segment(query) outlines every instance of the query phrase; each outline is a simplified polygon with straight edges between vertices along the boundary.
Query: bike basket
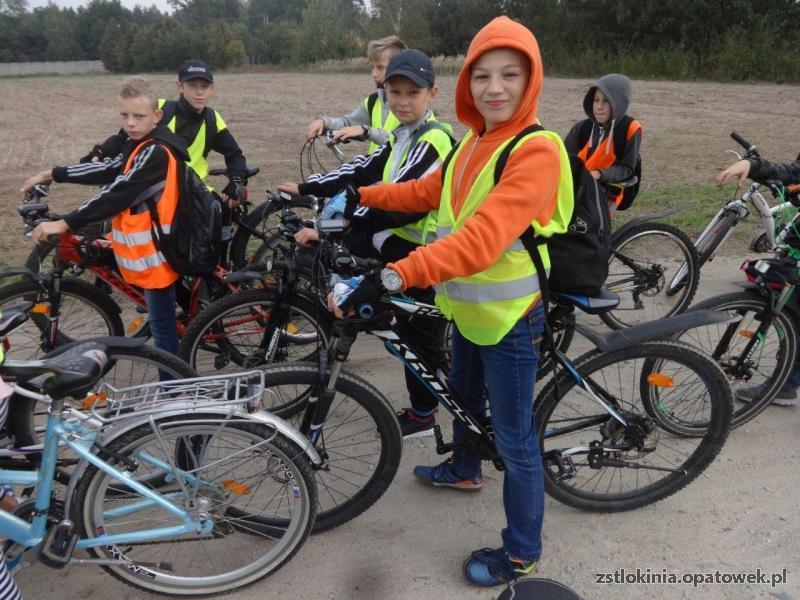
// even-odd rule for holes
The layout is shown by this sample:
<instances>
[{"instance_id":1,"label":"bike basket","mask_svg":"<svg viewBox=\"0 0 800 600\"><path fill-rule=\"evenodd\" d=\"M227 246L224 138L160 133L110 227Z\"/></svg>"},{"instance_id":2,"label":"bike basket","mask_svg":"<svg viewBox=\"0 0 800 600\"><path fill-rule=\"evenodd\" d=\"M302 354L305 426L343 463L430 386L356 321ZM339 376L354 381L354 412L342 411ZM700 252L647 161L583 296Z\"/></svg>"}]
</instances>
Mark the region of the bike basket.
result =
<instances>
[{"instance_id":1,"label":"bike basket","mask_svg":"<svg viewBox=\"0 0 800 600\"><path fill-rule=\"evenodd\" d=\"M772 289L778 290L782 290L787 283L796 284L798 280L797 267L797 262L789 258L773 258L769 259L750 260L743 263L741 269L751 283L757 283L761 280Z\"/></svg>"},{"instance_id":2,"label":"bike basket","mask_svg":"<svg viewBox=\"0 0 800 600\"><path fill-rule=\"evenodd\" d=\"M92 415L106 423L118 420L145 415L170 412L179 409L184 412L189 412L211 408L226 407L233 411L240 409L247 411L260 409L265 388L263 371L255 370L246 372L157 382L125 388L116 388L104 383L97 394L104 401L95 403L91 408Z\"/></svg>"}]
</instances>

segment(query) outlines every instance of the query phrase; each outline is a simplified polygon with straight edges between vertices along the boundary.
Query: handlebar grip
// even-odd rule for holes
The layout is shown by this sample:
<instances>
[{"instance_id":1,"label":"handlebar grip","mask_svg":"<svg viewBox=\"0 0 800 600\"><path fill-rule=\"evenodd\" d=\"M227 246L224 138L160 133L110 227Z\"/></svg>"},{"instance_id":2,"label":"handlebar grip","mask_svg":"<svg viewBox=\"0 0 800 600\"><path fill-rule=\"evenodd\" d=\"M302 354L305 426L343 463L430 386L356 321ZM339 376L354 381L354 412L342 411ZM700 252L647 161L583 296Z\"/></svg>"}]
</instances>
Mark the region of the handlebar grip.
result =
<instances>
[{"instance_id":1,"label":"handlebar grip","mask_svg":"<svg viewBox=\"0 0 800 600\"><path fill-rule=\"evenodd\" d=\"M755 156L759 156L755 146L746 140L735 131L730 134L730 137L746 150L748 154Z\"/></svg>"}]
</instances>

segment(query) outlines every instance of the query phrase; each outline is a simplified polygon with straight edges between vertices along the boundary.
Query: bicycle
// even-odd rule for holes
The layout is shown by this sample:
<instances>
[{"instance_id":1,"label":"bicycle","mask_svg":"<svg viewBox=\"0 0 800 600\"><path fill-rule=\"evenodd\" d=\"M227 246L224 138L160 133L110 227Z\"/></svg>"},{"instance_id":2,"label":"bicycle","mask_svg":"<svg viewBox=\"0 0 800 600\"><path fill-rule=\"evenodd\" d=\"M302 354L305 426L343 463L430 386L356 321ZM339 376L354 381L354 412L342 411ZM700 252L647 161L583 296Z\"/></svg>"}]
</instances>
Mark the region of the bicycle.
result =
<instances>
[{"instance_id":1,"label":"bicycle","mask_svg":"<svg viewBox=\"0 0 800 600\"><path fill-rule=\"evenodd\" d=\"M795 208L789 201L785 200L784 187L780 182L769 181L765 182L754 182L738 197L726 202L715 215L694 243L698 259L698 270L714 258L719 249L732 234L736 227L749 216L752 208L761 218L764 231L753 240L751 247L754 251L765 252L779 248L781 241L780 236L776 237L776 219L786 212ZM745 150L745 155L729 150L739 160L745 158L761 158L758 148L734 131L729 136ZM687 268L683 265L671 280L668 289L668 294L673 294L683 283ZM760 191L766 184L777 204L771 207Z\"/></svg>"},{"instance_id":2,"label":"bicycle","mask_svg":"<svg viewBox=\"0 0 800 600\"><path fill-rule=\"evenodd\" d=\"M800 271L795 258L790 258L784 250L778 250L775 259L754 260L747 268L748 277L753 281L753 285L742 291L715 296L700 303L692 308L730 311L741 316L741 321L724 325L711 325L683 333L678 337L704 351L719 363L734 391L741 388L755 388L761 390L750 402L738 404L733 413L732 427L737 427L751 420L766 408L788 380L794 368L798 350L800 331L800 311L794 299L795 288L800 280ZM800 217L795 216L794 222L800 221Z\"/></svg>"},{"instance_id":3,"label":"bicycle","mask_svg":"<svg viewBox=\"0 0 800 600\"><path fill-rule=\"evenodd\" d=\"M316 494L310 464L320 464L319 458L303 437L271 414L252 412L265 390L261 372L165 382L123 389L108 388L109 395L102 410L93 409L90 416L67 408L64 397L80 395L99 378L107 357L103 345L87 342L53 359L29 362L5 361L0 367L1 375L14 381L14 392L50 405L41 470L0 472L0 484L37 486L36 499L20 504L13 515L0 510L0 535L10 540L5 549L6 563L17 569L30 557L57 568L70 564L99 566L125 583L151 592L181 595L215 595L243 587L272 573L292 557L307 538L315 516ZM63 444L82 459L71 477L63 507L51 499L56 449ZM74 550L87 550L93 558L77 558ZM166 552L151 549L166 543Z\"/></svg>"},{"instance_id":4,"label":"bicycle","mask_svg":"<svg viewBox=\"0 0 800 600\"><path fill-rule=\"evenodd\" d=\"M687 313L604 335L576 326L597 348L572 362L558 348L549 350L560 370L536 398L537 427L542 446L547 492L576 508L607 511L626 510L662 499L688 484L713 460L727 437L732 409L731 394L720 367L685 343L653 340L702 324L729 321L728 315L707 311ZM367 407L387 404L379 391L343 368L357 335L363 331L374 335L408 368L413 370L448 411L475 435L466 443L502 471L502 462L493 444L490 424L467 411L462 400L451 390L439 365L427 358L407 334L404 324L413 313L432 319L444 319L438 308L401 296L389 296L375 306L357 307L356 316L335 322L330 346L317 363L266 366L265 376L276 403L264 407L290 420L312 441L324 459L332 453L327 446L328 410L345 401ZM334 526L356 516L373 504L388 486L396 468L383 457L399 448L400 440L395 436L383 439L380 451L358 452L359 462L347 464L348 489L337 488L341 501L318 511L323 527ZM555 297L565 310L577 308L595 314L609 308L608 300L563 295ZM337 269L343 277L375 268L373 262L353 259L346 266L342 260ZM437 452L444 454L457 447L452 443L445 443L438 425L435 429ZM556 444L573 435L567 447ZM658 480L650 472L667 474ZM643 470L648 470L647 478L637 476ZM631 489L610 490L624 484ZM637 475L622 476L627 469Z\"/></svg>"}]
</instances>

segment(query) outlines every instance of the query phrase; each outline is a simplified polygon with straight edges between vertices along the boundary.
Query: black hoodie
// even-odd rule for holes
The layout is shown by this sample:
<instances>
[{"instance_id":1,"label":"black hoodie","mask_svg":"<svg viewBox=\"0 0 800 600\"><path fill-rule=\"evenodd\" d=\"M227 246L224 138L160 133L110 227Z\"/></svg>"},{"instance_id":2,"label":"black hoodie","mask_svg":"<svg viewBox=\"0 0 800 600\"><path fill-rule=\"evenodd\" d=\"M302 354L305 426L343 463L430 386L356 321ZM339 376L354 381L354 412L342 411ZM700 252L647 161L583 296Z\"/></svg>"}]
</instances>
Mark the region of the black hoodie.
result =
<instances>
[{"instance_id":1,"label":"black hoodie","mask_svg":"<svg viewBox=\"0 0 800 600\"><path fill-rule=\"evenodd\" d=\"M122 152L114 158L107 158L100 162L79 164L67 167L57 167L53 169L53 179L58 182L66 182L93 185L105 185L98 194L64 217L70 229L75 230L93 222L103 221L124 211L137 202L145 200L139 196L151 186L167 178L168 156L162 145L167 146L178 161L184 162L189 159L184 140L171 132L165 126L159 125L142 140L136 141L128 139L123 146ZM139 152L127 173L123 173L124 167L134 149L145 140L150 140Z\"/></svg>"}]
</instances>

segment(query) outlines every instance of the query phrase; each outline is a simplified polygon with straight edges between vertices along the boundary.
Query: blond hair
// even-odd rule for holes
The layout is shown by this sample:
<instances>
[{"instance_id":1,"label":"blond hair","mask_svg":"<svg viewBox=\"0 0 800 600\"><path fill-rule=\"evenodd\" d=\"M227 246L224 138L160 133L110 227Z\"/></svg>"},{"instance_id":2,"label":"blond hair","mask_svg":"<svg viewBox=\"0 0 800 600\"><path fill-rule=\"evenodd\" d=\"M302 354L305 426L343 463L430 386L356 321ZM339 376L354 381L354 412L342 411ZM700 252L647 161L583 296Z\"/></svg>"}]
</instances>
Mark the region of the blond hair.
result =
<instances>
[{"instance_id":1,"label":"blond hair","mask_svg":"<svg viewBox=\"0 0 800 600\"><path fill-rule=\"evenodd\" d=\"M407 48L406 43L401 40L397 35L391 35L380 39L369 41L367 48L367 56L370 61L376 61L384 51L390 51L390 57L398 52Z\"/></svg>"},{"instance_id":2,"label":"blond hair","mask_svg":"<svg viewBox=\"0 0 800 600\"><path fill-rule=\"evenodd\" d=\"M154 110L157 109L157 94L152 84L146 78L139 76L133 76L124 80L120 86L118 96L123 99L130 99L143 97L147 99Z\"/></svg>"}]
</instances>

